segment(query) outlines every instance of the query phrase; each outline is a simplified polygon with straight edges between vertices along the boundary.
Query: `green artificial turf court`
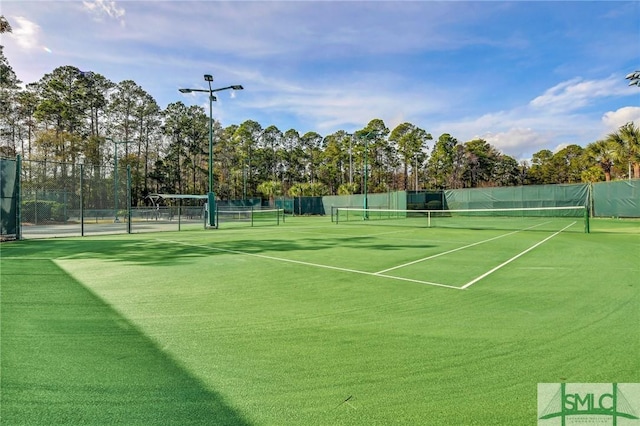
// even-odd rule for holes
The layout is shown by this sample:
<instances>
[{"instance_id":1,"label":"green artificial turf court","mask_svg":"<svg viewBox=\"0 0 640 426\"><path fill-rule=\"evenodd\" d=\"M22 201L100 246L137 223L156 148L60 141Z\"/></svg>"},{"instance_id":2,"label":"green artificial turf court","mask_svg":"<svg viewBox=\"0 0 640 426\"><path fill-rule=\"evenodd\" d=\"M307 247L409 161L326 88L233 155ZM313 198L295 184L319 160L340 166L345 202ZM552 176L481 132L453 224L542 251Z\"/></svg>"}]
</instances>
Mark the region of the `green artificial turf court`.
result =
<instances>
[{"instance_id":1,"label":"green artificial turf court","mask_svg":"<svg viewBox=\"0 0 640 426\"><path fill-rule=\"evenodd\" d=\"M293 217L278 226L249 227L2 243L0 250L1 389L0 420L3 424L78 424L385 425L389 424L482 425L537 424L537 383L640 383L640 221L592 220L592 232L432 229L371 223L333 224L327 217Z\"/></svg>"}]
</instances>

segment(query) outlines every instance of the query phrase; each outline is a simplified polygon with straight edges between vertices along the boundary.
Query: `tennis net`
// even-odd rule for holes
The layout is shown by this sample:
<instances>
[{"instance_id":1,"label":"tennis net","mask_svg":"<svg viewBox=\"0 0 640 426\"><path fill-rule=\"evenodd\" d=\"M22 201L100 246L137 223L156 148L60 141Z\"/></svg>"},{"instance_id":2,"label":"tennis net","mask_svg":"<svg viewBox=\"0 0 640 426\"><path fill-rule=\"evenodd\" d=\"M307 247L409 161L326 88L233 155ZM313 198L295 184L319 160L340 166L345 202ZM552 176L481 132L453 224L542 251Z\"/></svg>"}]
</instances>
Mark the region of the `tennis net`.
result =
<instances>
[{"instance_id":1,"label":"tennis net","mask_svg":"<svg viewBox=\"0 0 640 426\"><path fill-rule=\"evenodd\" d=\"M242 208L237 206L233 209L222 209L218 208L216 212L217 219L217 223L221 224L228 223L243 223L251 225L249 226L268 225L278 225L285 220L284 209L263 209L252 207Z\"/></svg>"},{"instance_id":2,"label":"tennis net","mask_svg":"<svg viewBox=\"0 0 640 426\"><path fill-rule=\"evenodd\" d=\"M384 209L336 208L332 211L332 221L338 224L368 224L433 228L491 229L557 231L562 229L575 232L589 232L589 219L587 207L581 206L568 206L564 207L514 208L480 209L450 210L404 210Z\"/></svg>"}]
</instances>

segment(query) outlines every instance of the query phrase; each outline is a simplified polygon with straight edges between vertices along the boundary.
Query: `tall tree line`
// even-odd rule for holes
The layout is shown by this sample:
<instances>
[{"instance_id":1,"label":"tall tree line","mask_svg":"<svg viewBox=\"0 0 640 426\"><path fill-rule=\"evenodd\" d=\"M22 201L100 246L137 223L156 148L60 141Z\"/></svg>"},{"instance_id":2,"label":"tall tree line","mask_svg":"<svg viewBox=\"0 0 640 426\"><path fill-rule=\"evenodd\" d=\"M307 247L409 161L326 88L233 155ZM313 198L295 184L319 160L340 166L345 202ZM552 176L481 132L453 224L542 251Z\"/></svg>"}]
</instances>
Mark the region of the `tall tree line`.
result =
<instances>
[{"instance_id":1,"label":"tall tree line","mask_svg":"<svg viewBox=\"0 0 640 426\"><path fill-rule=\"evenodd\" d=\"M583 182L632 177L640 178L640 129L633 123L628 123L606 137L585 147L570 145L557 152L542 150L534 154L530 165L503 154L482 138L460 143L452 134L442 134L435 140L427 130L406 121L390 130L381 119L373 119L363 129L350 133L343 130L324 136L315 132L299 133L295 128L284 131L272 125L265 127L253 120L224 127L214 121L214 190L221 199L261 197L362 193L366 184L369 193L393 190L411 190ZM12 157L19 153L27 160L73 165L81 160L95 173L107 180L111 175L116 154L121 165L132 167L133 203L142 205L150 193L202 194L208 190L208 117L202 107L175 102L162 109L150 94L132 80L114 83L97 72L84 72L73 66L59 67L36 82L23 85L13 71L0 46L0 156ZM12 31L8 22L0 18L0 31ZM71 167L59 166L53 172L65 175Z\"/></svg>"}]
</instances>

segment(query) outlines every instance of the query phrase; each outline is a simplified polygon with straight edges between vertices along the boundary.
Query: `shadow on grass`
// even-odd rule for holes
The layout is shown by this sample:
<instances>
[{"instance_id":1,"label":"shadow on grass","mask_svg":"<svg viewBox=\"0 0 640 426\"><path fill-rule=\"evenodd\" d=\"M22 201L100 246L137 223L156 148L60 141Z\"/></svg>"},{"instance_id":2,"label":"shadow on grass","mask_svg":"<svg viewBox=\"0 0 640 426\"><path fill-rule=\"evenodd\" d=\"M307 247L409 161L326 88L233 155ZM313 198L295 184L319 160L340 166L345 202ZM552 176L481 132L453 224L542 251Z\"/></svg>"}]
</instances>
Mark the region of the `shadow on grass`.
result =
<instances>
[{"instance_id":1,"label":"shadow on grass","mask_svg":"<svg viewBox=\"0 0 640 426\"><path fill-rule=\"evenodd\" d=\"M197 378L193 377L132 325L97 297L48 260L30 260L29 268L35 268L39 277L24 272L25 263L18 260L3 260L2 285L0 289L2 350L1 354L0 415L3 424L56 425L100 424L248 425L249 421L225 403L223 398L205 387Z\"/></svg>"},{"instance_id":2,"label":"shadow on grass","mask_svg":"<svg viewBox=\"0 0 640 426\"><path fill-rule=\"evenodd\" d=\"M406 244L399 241L375 242L369 237L333 238L329 237L313 238L302 238L298 237L294 240L280 239L238 239L219 241L184 243L173 241L174 236L156 234L152 237L132 236L128 239L122 237L115 239L100 238L33 240L14 243L1 253L12 258L20 257L26 260L31 257L50 258L98 259L130 262L147 265L167 265L188 263L189 259L212 256L233 252L252 254L296 252L315 252L328 249L349 249L381 251L392 251L416 248L416 244ZM425 243L420 245L421 249L435 246Z\"/></svg>"}]
</instances>

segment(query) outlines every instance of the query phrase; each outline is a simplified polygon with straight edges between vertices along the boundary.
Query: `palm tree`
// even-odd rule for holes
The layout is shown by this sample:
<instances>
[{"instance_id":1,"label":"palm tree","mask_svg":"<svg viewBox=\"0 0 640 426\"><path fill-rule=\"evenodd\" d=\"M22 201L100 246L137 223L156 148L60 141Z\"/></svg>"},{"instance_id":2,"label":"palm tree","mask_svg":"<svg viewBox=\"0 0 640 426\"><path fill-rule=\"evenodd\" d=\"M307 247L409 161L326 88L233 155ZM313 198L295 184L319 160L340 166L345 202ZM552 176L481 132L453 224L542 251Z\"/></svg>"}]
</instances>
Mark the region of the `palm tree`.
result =
<instances>
[{"instance_id":1,"label":"palm tree","mask_svg":"<svg viewBox=\"0 0 640 426\"><path fill-rule=\"evenodd\" d=\"M601 167L605 175L605 181L611 181L611 170L615 161L618 157L619 150L616 142L606 139L607 140L602 140L589 144L586 149L587 157Z\"/></svg>"},{"instance_id":2,"label":"palm tree","mask_svg":"<svg viewBox=\"0 0 640 426\"><path fill-rule=\"evenodd\" d=\"M9 23L5 17L3 16L5 15L0 15L0 33L11 32L12 32L12 29Z\"/></svg>"},{"instance_id":3,"label":"palm tree","mask_svg":"<svg viewBox=\"0 0 640 426\"><path fill-rule=\"evenodd\" d=\"M620 128L619 132L622 140L624 142L629 162L633 165L634 178L640 178L640 126L636 126L633 122L629 122Z\"/></svg>"},{"instance_id":4,"label":"palm tree","mask_svg":"<svg viewBox=\"0 0 640 426\"><path fill-rule=\"evenodd\" d=\"M630 166L633 165L633 176L640 179L640 128L632 122L630 122L618 128L618 131L611 133L607 136L606 141L612 144L616 147L616 154L621 162L626 160ZM630 172L629 178L632 177Z\"/></svg>"},{"instance_id":5,"label":"palm tree","mask_svg":"<svg viewBox=\"0 0 640 426\"><path fill-rule=\"evenodd\" d=\"M292 197L298 197L298 205L299 209L298 214L301 215L301 198L306 194L307 190L309 184L305 183L294 183L288 190L288 195Z\"/></svg>"},{"instance_id":6,"label":"palm tree","mask_svg":"<svg viewBox=\"0 0 640 426\"><path fill-rule=\"evenodd\" d=\"M276 196L282 194L282 186L281 182L275 181L265 181L257 186L257 191L268 197L270 206L274 206L275 205L274 201Z\"/></svg>"}]
</instances>

